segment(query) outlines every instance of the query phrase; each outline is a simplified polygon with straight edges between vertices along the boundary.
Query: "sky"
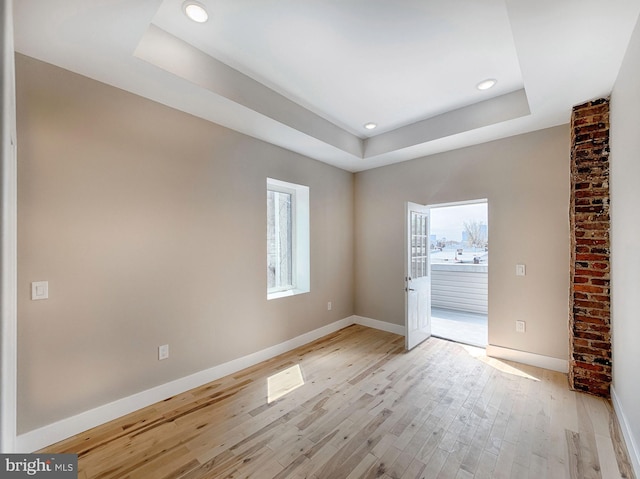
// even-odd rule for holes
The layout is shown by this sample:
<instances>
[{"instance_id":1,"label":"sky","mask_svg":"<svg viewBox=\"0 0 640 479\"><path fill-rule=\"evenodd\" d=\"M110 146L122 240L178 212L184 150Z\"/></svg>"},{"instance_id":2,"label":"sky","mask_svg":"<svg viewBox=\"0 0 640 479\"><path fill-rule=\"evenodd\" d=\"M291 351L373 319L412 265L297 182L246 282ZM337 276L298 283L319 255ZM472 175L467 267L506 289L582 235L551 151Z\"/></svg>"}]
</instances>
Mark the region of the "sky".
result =
<instances>
[{"instance_id":1,"label":"sky","mask_svg":"<svg viewBox=\"0 0 640 479\"><path fill-rule=\"evenodd\" d=\"M487 203L476 203L467 205L433 208L431 210L431 235L435 234L437 239L445 237L449 240L461 241L464 221L476 221L484 224L488 224L487 211Z\"/></svg>"}]
</instances>

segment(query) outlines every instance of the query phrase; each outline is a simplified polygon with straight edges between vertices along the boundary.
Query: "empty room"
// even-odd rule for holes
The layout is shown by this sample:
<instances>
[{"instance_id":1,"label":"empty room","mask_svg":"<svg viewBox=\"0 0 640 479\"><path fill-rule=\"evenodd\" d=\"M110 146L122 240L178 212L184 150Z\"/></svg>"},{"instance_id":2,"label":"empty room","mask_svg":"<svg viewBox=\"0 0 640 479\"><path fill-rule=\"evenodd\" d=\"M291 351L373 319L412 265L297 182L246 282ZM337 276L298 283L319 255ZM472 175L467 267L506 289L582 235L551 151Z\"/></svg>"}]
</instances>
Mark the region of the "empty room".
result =
<instances>
[{"instance_id":1,"label":"empty room","mask_svg":"<svg viewBox=\"0 0 640 479\"><path fill-rule=\"evenodd\" d=\"M640 478L640 325L635 298L640 287L640 258L633 243L640 238L640 134L640 0L326 1L186 0L0 0L2 60L0 419L0 475L46 477L50 467L78 478L457 478ZM438 333L437 320L483 316L479 341ZM432 212L453 205L482 205L483 217L461 216L456 230L433 224Z\"/></svg>"}]
</instances>

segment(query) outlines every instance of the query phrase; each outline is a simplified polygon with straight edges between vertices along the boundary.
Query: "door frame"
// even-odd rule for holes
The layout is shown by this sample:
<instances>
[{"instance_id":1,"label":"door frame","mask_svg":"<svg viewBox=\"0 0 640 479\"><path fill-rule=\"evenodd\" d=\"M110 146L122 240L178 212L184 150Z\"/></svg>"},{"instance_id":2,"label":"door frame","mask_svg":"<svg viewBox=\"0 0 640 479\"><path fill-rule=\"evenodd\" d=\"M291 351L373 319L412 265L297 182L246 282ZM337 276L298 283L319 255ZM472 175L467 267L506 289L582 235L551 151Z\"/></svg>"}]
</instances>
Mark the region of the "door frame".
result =
<instances>
[{"instance_id":1,"label":"door frame","mask_svg":"<svg viewBox=\"0 0 640 479\"><path fill-rule=\"evenodd\" d=\"M487 205L487 229L491 223L489 219L490 215L489 204L489 198L485 197L486 198L481 198L466 200L433 204L429 204L428 206L430 210L442 208L461 206L471 205L478 204L483 204L483 203ZM487 278L490 283L490 273L492 268L490 266L488 269ZM487 312L487 327L489 324L489 320L488 307ZM487 304L489 301L489 294L487 290ZM489 231L487 231L488 237L489 239L491 236ZM488 337L487 338L487 344L489 344ZM430 262L430 268L432 263Z\"/></svg>"}]
</instances>

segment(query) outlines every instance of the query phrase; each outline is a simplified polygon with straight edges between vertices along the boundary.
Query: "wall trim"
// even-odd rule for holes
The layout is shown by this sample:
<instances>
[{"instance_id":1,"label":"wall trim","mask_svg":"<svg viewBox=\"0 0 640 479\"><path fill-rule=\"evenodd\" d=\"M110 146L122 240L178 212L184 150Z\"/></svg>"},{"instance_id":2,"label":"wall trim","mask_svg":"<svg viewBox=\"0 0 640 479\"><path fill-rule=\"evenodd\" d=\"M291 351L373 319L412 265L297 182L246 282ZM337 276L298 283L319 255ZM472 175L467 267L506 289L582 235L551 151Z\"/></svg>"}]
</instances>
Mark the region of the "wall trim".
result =
<instances>
[{"instance_id":1,"label":"wall trim","mask_svg":"<svg viewBox=\"0 0 640 479\"><path fill-rule=\"evenodd\" d=\"M364 326L400 335L405 337L405 326L386 322L365 317L355 315L352 316L354 324L358 324Z\"/></svg>"},{"instance_id":2,"label":"wall trim","mask_svg":"<svg viewBox=\"0 0 640 479\"><path fill-rule=\"evenodd\" d=\"M2 37L0 41L0 107L0 200L0 309L1 313L0 320L0 452L11 453L15 451L17 411L17 252L17 174L15 90L15 77L13 27L13 0L5 0L0 3L0 28Z\"/></svg>"},{"instance_id":3,"label":"wall trim","mask_svg":"<svg viewBox=\"0 0 640 479\"><path fill-rule=\"evenodd\" d=\"M508 360L555 371L566 373L568 372L568 361L561 359L546 356L528 352L507 348L489 344L486 349L486 355L494 358Z\"/></svg>"},{"instance_id":4,"label":"wall trim","mask_svg":"<svg viewBox=\"0 0 640 479\"><path fill-rule=\"evenodd\" d=\"M629 422L625 414L617 394L613 385L610 388L612 404L620 426L624 438L635 476L640 478L640 447L638 443L634 438Z\"/></svg>"},{"instance_id":5,"label":"wall trim","mask_svg":"<svg viewBox=\"0 0 640 479\"><path fill-rule=\"evenodd\" d=\"M36 451L50 445L163 400L207 383L221 378L304 345L351 325L355 323L353 315L338 321L262 350L178 379L109 403L17 436L16 451L26 453Z\"/></svg>"},{"instance_id":6,"label":"wall trim","mask_svg":"<svg viewBox=\"0 0 640 479\"><path fill-rule=\"evenodd\" d=\"M348 317L265 349L132 395L95 408L17 436L15 449L19 452L33 452L77 434L181 393L236 372L297 348L351 325L356 324L404 336L405 326L354 315ZM513 361L566 373L568 369L568 361L493 345L487 345L486 356ZM630 448L634 469L639 470L640 456L617 398L612 387L612 396L615 410L619 418L625 439Z\"/></svg>"},{"instance_id":7,"label":"wall trim","mask_svg":"<svg viewBox=\"0 0 640 479\"><path fill-rule=\"evenodd\" d=\"M16 451L26 453L36 451L55 443L168 398L231 374L309 343L351 325L356 324L404 336L404 326L353 315L268 348L175 380L92 409L31 431L18 435L16 441Z\"/></svg>"}]
</instances>

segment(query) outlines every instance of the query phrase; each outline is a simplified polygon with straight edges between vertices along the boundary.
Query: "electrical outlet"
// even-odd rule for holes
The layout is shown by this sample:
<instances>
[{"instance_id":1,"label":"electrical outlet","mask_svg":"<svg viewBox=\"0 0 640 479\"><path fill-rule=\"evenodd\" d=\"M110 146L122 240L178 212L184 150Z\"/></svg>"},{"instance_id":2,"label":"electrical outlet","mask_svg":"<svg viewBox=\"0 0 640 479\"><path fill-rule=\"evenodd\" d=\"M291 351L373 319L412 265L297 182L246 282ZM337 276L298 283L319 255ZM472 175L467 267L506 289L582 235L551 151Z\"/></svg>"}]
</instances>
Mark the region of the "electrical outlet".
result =
<instances>
[{"instance_id":1,"label":"electrical outlet","mask_svg":"<svg viewBox=\"0 0 640 479\"><path fill-rule=\"evenodd\" d=\"M525 321L517 320L516 323L516 332L521 333L525 333L526 329L526 325Z\"/></svg>"},{"instance_id":2,"label":"electrical outlet","mask_svg":"<svg viewBox=\"0 0 640 479\"><path fill-rule=\"evenodd\" d=\"M516 276L525 276L526 274L526 268L524 264L517 264L516 267Z\"/></svg>"},{"instance_id":3,"label":"electrical outlet","mask_svg":"<svg viewBox=\"0 0 640 479\"><path fill-rule=\"evenodd\" d=\"M169 346L170 345L166 344L158 347L158 360L163 360L168 358L169 356Z\"/></svg>"},{"instance_id":4,"label":"electrical outlet","mask_svg":"<svg viewBox=\"0 0 640 479\"><path fill-rule=\"evenodd\" d=\"M330 310L328 311L332 310L332 303L330 300L327 304L327 310Z\"/></svg>"}]
</instances>

